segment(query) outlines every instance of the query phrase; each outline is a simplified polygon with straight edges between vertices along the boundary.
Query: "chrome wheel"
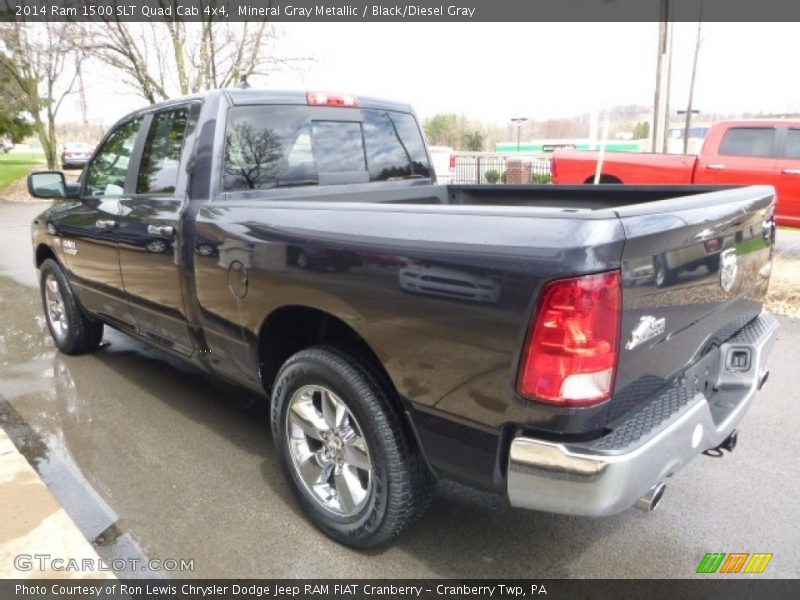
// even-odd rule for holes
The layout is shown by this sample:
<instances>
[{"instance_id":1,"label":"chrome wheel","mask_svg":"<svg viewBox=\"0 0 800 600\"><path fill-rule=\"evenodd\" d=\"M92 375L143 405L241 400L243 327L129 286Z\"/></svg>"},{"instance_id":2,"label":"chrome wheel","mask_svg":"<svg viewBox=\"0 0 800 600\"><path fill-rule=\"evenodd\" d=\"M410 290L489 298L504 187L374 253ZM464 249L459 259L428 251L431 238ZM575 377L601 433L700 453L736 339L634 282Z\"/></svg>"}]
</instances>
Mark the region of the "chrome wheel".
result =
<instances>
[{"instance_id":1,"label":"chrome wheel","mask_svg":"<svg viewBox=\"0 0 800 600\"><path fill-rule=\"evenodd\" d=\"M348 517L357 514L368 501L372 486L372 464L368 447L361 428L348 407L334 392L320 385L307 385L298 389L289 400L286 423L286 436L294 469L313 499L321 506L336 515Z\"/></svg>"},{"instance_id":2,"label":"chrome wheel","mask_svg":"<svg viewBox=\"0 0 800 600\"><path fill-rule=\"evenodd\" d=\"M68 322L66 314L65 304L54 273L48 273L45 278L45 297L48 321L51 327L53 335L59 340L63 340L66 336L68 329Z\"/></svg>"}]
</instances>

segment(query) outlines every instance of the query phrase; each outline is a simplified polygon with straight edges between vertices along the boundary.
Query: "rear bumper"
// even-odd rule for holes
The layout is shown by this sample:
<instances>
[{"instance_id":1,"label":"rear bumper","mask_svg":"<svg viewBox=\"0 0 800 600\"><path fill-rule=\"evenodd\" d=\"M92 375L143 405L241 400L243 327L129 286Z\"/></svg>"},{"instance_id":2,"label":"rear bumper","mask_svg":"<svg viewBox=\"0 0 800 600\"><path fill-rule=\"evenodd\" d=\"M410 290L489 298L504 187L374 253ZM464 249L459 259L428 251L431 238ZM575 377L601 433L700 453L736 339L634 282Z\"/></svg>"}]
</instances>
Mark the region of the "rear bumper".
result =
<instances>
[{"instance_id":1,"label":"rear bumper","mask_svg":"<svg viewBox=\"0 0 800 600\"><path fill-rule=\"evenodd\" d=\"M766 359L773 345L778 323L774 317L763 312L703 363L705 369L711 360L717 370L712 392L707 396L686 384L677 384L660 393L654 401L614 424L611 433L597 440L585 443L558 443L522 436L513 439L510 448L507 477L508 495L512 506L558 513L593 516L609 515L628 509L650 490L678 471L700 453L718 446L736 429L766 377ZM748 370L733 370L725 366L733 351L750 353Z\"/></svg>"}]
</instances>

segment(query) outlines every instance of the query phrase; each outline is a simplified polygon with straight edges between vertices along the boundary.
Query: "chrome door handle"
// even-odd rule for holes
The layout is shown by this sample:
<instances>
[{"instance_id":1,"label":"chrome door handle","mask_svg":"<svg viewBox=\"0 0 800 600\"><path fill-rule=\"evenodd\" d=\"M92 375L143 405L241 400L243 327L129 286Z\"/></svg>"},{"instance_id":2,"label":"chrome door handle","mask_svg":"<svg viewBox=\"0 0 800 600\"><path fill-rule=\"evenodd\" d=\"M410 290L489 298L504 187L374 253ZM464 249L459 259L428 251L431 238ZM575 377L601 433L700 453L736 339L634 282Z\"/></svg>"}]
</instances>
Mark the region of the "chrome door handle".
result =
<instances>
[{"instance_id":1,"label":"chrome door handle","mask_svg":"<svg viewBox=\"0 0 800 600\"><path fill-rule=\"evenodd\" d=\"M708 164L705 168L712 170L722 170L726 167L725 166L724 164Z\"/></svg>"},{"instance_id":2,"label":"chrome door handle","mask_svg":"<svg viewBox=\"0 0 800 600\"><path fill-rule=\"evenodd\" d=\"M101 219L97 220L95 224L97 228L107 230L113 230L116 226L116 220L105 220Z\"/></svg>"},{"instance_id":3,"label":"chrome door handle","mask_svg":"<svg viewBox=\"0 0 800 600\"><path fill-rule=\"evenodd\" d=\"M782 170L782 173L786 174L795 175L800 175L800 168L787 168Z\"/></svg>"},{"instance_id":4,"label":"chrome door handle","mask_svg":"<svg viewBox=\"0 0 800 600\"><path fill-rule=\"evenodd\" d=\"M173 226L165 225L157 225L149 224L147 230L149 235L157 236L161 237L170 238L174 236L175 230Z\"/></svg>"}]
</instances>

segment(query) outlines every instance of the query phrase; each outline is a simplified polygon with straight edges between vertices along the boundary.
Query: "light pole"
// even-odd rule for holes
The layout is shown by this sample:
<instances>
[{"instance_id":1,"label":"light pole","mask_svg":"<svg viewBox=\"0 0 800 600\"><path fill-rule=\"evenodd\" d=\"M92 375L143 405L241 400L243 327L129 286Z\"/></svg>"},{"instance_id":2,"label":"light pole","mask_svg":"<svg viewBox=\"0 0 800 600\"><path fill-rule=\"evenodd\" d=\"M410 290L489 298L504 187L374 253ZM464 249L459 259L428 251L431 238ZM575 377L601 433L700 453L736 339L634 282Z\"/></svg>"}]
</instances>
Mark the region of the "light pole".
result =
<instances>
[{"instance_id":1,"label":"light pole","mask_svg":"<svg viewBox=\"0 0 800 600\"><path fill-rule=\"evenodd\" d=\"M520 154L520 136L521 124L529 119L526 117L517 117L510 119L512 123L516 124L517 130L517 153Z\"/></svg>"}]
</instances>

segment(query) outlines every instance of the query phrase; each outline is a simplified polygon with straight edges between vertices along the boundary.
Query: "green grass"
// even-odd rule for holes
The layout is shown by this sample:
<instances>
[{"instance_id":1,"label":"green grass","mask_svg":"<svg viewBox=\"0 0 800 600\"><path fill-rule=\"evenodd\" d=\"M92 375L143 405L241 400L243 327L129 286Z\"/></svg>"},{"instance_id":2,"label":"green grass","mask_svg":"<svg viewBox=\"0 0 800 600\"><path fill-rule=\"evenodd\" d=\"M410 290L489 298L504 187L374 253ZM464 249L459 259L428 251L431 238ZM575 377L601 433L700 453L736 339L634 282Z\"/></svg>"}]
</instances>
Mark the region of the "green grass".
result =
<instances>
[{"instance_id":1,"label":"green grass","mask_svg":"<svg viewBox=\"0 0 800 600\"><path fill-rule=\"evenodd\" d=\"M44 157L42 154L24 153L12 153L0 153L0 193L2 193L8 185L20 178L24 177L35 168L44 164Z\"/></svg>"}]
</instances>

